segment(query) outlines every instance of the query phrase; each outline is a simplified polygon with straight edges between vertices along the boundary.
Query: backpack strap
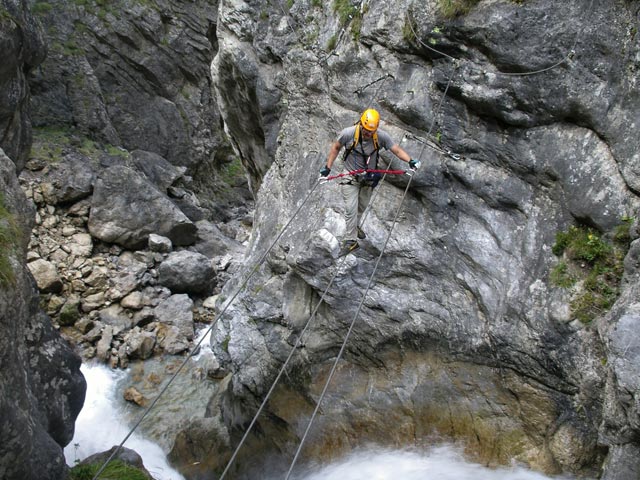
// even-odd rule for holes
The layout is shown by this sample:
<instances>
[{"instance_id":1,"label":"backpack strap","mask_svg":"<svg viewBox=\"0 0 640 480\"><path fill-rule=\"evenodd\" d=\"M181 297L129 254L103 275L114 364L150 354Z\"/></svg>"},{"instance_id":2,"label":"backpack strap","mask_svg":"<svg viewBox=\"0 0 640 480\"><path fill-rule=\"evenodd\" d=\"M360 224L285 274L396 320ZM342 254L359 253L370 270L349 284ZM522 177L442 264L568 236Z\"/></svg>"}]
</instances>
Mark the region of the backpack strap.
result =
<instances>
[{"instance_id":1,"label":"backpack strap","mask_svg":"<svg viewBox=\"0 0 640 480\"><path fill-rule=\"evenodd\" d=\"M361 125L360 121L355 123L354 139L350 146L345 149L345 153L342 160L346 160L349 155L356 147L360 141L360 131ZM379 151L378 136L377 131L374 133L372 138L374 146L374 152L372 152L376 154L376 163L379 156ZM363 149L362 144L361 147ZM364 149L363 152L364 155Z\"/></svg>"}]
</instances>

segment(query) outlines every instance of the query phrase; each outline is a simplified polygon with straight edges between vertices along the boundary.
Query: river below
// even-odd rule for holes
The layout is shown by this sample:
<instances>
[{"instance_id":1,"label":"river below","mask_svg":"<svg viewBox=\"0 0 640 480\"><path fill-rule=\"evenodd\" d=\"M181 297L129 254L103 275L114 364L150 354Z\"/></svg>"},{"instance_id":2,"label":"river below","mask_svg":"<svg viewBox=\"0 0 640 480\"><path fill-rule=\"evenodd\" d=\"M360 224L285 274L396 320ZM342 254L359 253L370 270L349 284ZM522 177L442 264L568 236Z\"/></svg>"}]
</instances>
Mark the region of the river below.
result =
<instances>
[{"instance_id":1,"label":"river below","mask_svg":"<svg viewBox=\"0 0 640 480\"><path fill-rule=\"evenodd\" d=\"M569 479L573 477L550 477L516 466L508 468L492 469L466 461L457 449L449 445L438 445L426 450L371 450L355 452L328 466L308 466L305 473L294 476L295 480L518 480L550 480ZM141 407L134 406L124 400L122 394L123 389L134 382L143 392L145 383L152 383L147 394L159 389L160 382L149 382L148 378L153 378L167 372L176 367L176 363L165 364L146 361L144 366L137 365L125 371L111 369L103 365L86 364L81 367L87 381L87 394L84 406L77 420L74 439L65 450L65 457L70 466L92 454L104 451L121 443L143 411ZM171 436L179 427L180 423L192 415L202 415L207 401L215 386L210 382L194 382L189 374L181 373L165 394L165 398L154 407L159 410L148 416L137 431L128 439L124 446L139 453L143 459L145 466L157 480L186 480L183 476L169 465L166 454L170 447ZM261 480L283 480L269 478L266 474Z\"/></svg>"}]
</instances>

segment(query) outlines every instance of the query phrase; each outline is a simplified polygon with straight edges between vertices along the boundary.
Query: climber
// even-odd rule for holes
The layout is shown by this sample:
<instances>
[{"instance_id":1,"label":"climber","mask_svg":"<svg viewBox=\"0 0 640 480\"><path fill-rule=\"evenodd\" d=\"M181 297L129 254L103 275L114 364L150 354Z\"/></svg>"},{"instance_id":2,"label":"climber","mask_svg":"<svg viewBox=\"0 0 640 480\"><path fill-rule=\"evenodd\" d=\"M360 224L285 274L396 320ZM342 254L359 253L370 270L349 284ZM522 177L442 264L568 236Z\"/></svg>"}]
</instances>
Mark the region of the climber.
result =
<instances>
[{"instance_id":1,"label":"climber","mask_svg":"<svg viewBox=\"0 0 640 480\"><path fill-rule=\"evenodd\" d=\"M378 111L371 109L366 109L359 120L355 125L345 128L340 132L336 141L332 143L327 158L326 164L320 171L320 176L327 177L342 147L346 147L343 158L345 172L364 171L356 175L346 175L340 183L345 203L345 217L347 228L342 248L341 256L360 248L357 239L365 239L366 235L358 223L370 200L372 190L377 184L381 177L380 173L368 172L368 170L376 170L380 148L388 149L398 158L408 163L412 170L419 168L421 162L413 159L399 145L395 143L387 132L378 128L380 120Z\"/></svg>"}]
</instances>

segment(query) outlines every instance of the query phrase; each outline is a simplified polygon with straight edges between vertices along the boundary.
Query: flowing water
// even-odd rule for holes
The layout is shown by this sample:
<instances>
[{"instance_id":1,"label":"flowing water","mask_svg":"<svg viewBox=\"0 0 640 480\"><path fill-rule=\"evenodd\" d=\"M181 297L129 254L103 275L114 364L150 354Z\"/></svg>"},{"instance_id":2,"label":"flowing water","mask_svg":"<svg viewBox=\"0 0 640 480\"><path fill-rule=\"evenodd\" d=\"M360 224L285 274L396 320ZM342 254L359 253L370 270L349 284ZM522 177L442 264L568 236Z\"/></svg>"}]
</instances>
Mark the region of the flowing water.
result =
<instances>
[{"instance_id":1,"label":"flowing water","mask_svg":"<svg viewBox=\"0 0 640 480\"><path fill-rule=\"evenodd\" d=\"M407 451L371 450L356 452L330 465L307 469L304 474L296 476L295 480L527 480L569 479L573 477L550 477L519 467L492 469L466 461L454 447L444 445L435 447L427 451ZM66 461L70 466L92 454L105 451L115 445L120 444L143 410L124 401L121 393L124 387L136 381L133 377L138 376L137 386L153 399L162 382L157 382L152 389L145 390L143 378L162 375L164 370L164 380L168 379L166 362L157 363L146 361L144 365L144 374L134 374L131 369L127 371L115 371L103 365L91 364L81 366L87 382L87 394L84 406L77 420L75 436L72 442L65 450ZM175 383L166 392L162 402L158 402L150 422L146 418L141 427L125 442L125 447L135 450L142 456L145 466L157 480L184 480L183 476L168 464L165 454L173 432L179 427L180 421L193 415L202 415L206 402L215 389L213 382L196 379L183 371L176 378ZM157 439L153 442L147 436Z\"/></svg>"},{"instance_id":2,"label":"flowing water","mask_svg":"<svg viewBox=\"0 0 640 480\"><path fill-rule=\"evenodd\" d=\"M519 467L492 469L466 461L454 447L448 446L438 446L425 452L411 451L392 451L386 450L378 451L372 450L354 453L342 460L327 467L323 467L307 473L295 480L546 480L553 478ZM553 477L555 480L571 478L569 477Z\"/></svg>"},{"instance_id":3,"label":"flowing water","mask_svg":"<svg viewBox=\"0 0 640 480\"><path fill-rule=\"evenodd\" d=\"M123 418L123 409L121 396L117 391L117 384L127 377L127 373L122 371L114 371L103 365L84 365L80 368L87 382L87 390L85 403L76 422L75 433L73 440L65 449L65 455L68 466L73 466L76 461L82 460L90 455L108 450L115 445L119 445L129 432L130 428ZM125 447L134 450L141 455L145 466L156 480L184 480L183 476L171 468L166 459L165 453L158 444L145 438L139 434L135 433L125 442Z\"/></svg>"}]
</instances>

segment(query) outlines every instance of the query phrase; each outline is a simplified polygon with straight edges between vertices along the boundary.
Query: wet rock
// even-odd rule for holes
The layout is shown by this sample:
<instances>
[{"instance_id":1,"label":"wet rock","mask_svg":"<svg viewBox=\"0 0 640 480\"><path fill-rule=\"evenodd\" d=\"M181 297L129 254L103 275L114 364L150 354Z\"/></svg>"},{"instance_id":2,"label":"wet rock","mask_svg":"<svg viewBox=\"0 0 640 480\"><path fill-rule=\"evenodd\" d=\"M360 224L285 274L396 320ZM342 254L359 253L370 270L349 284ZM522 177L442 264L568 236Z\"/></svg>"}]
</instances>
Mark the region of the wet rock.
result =
<instances>
[{"instance_id":1,"label":"wet rock","mask_svg":"<svg viewBox=\"0 0 640 480\"><path fill-rule=\"evenodd\" d=\"M143 407L147 405L147 400L142 393L140 393L137 389L133 387L128 387L123 393L123 397L126 401L134 403L139 406Z\"/></svg>"},{"instance_id":2,"label":"wet rock","mask_svg":"<svg viewBox=\"0 0 640 480\"><path fill-rule=\"evenodd\" d=\"M88 457L80 462L80 465L103 465L114 453L117 448L119 452L113 456L113 459L121 461L126 464L141 470L143 474L145 474L149 480L153 479L152 478L151 474L145 469L142 458L138 453L131 449L124 447L119 447L115 446L107 451L95 454Z\"/></svg>"},{"instance_id":3,"label":"wet rock","mask_svg":"<svg viewBox=\"0 0 640 480\"><path fill-rule=\"evenodd\" d=\"M101 329L100 339L96 346L96 355L101 361L105 362L109 361L111 356L111 345L113 338L114 334L114 330L112 326L108 325Z\"/></svg>"}]
</instances>

